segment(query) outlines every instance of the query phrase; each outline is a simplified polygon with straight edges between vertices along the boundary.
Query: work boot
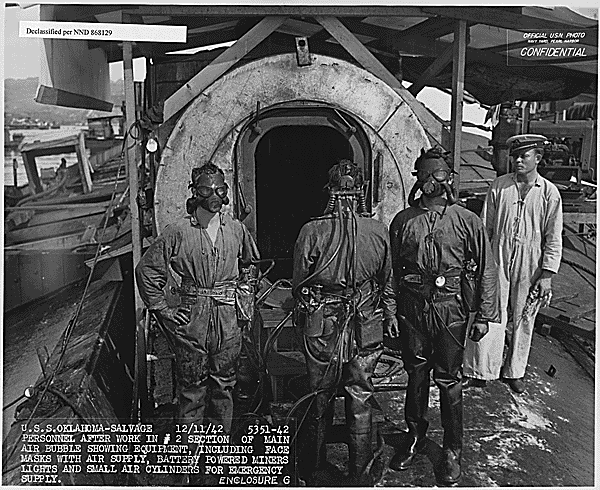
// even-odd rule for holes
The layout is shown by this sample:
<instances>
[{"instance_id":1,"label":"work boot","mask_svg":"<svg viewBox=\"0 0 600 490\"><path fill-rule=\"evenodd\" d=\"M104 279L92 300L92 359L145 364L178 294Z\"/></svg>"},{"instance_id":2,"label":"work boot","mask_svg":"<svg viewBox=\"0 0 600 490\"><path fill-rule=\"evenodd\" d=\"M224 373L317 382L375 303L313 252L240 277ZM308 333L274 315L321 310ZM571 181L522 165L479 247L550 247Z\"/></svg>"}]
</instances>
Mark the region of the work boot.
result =
<instances>
[{"instance_id":1,"label":"work boot","mask_svg":"<svg viewBox=\"0 0 600 490\"><path fill-rule=\"evenodd\" d=\"M456 451L451 449L446 448L444 451L444 457L439 477L441 483L445 485L454 485L458 483L461 477L461 460L460 450Z\"/></svg>"},{"instance_id":2,"label":"work boot","mask_svg":"<svg viewBox=\"0 0 600 490\"><path fill-rule=\"evenodd\" d=\"M399 471L408 469L412 464L416 456L425 448L426 442L425 437L419 437L413 434L411 434L408 442L400 449L398 449L390 461L389 466L392 470Z\"/></svg>"},{"instance_id":3,"label":"work boot","mask_svg":"<svg viewBox=\"0 0 600 490\"><path fill-rule=\"evenodd\" d=\"M349 435L349 442L348 446L349 454L349 475L355 485L363 487L368 486L373 486L374 483L367 469L373 458L372 439L371 433L351 433Z\"/></svg>"},{"instance_id":4,"label":"work boot","mask_svg":"<svg viewBox=\"0 0 600 490\"><path fill-rule=\"evenodd\" d=\"M524 386L523 378L505 378L506 383L507 383L514 393L520 394L524 392L525 390L525 384Z\"/></svg>"}]
</instances>

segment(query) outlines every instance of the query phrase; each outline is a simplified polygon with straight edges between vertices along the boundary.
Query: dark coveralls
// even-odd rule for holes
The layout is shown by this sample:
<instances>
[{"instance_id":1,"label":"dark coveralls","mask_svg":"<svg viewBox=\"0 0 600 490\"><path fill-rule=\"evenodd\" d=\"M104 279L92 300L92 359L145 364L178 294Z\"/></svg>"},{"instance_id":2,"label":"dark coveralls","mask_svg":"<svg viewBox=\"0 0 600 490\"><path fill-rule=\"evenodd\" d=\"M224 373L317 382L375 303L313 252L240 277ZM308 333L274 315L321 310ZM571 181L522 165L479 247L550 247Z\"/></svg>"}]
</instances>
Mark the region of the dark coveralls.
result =
<instances>
[{"instance_id":1,"label":"dark coveralls","mask_svg":"<svg viewBox=\"0 0 600 490\"><path fill-rule=\"evenodd\" d=\"M203 423L205 415L211 423L222 425L227 433L231 427L233 411L233 391L236 381L237 362L241 347L241 333L237 318L235 302L235 290L240 271L239 262L245 263L258 258L258 251L247 227L223 212L220 216L220 225L214 247L207 232L187 219L183 219L166 227L164 231L152 244L142 258L136 269L137 284L143 301L150 310L159 310L167 306L165 291L169 272L168 268L181 279L181 286L178 290L181 305L189 305L190 321L187 325L179 326L169 320L165 320L166 327L172 335L176 353L179 402L179 418L182 423Z\"/></svg>"},{"instance_id":2,"label":"dark coveralls","mask_svg":"<svg viewBox=\"0 0 600 490\"><path fill-rule=\"evenodd\" d=\"M476 312L475 319L482 321L496 321L498 316L496 267L489 242L482 222L477 215L459 205L446 206L442 214L419 207L410 207L397 214L390 226L390 231L394 274L397 284L397 303L403 358L409 378L405 404L405 418L410 433L418 438L424 437L428 427L427 414L429 394L429 373L433 367L433 378L440 391L440 404L442 423L444 430L444 448L460 453L462 446L463 423L462 418L462 367L469 312Z\"/></svg>"},{"instance_id":3,"label":"dark coveralls","mask_svg":"<svg viewBox=\"0 0 600 490\"><path fill-rule=\"evenodd\" d=\"M309 427L303 430L304 440L309 442L301 450L300 472L310 472L322 466L326 461L325 430L333 414L332 400L339 385L344 387L346 421L350 432L349 463L351 474L359 476L373 457L371 445L372 411L370 400L374 391L371 378L377 362L383 350L383 319L380 312L375 312L381 297L385 318L394 318L395 306L391 268L389 237L385 225L373 219L356 216L356 221L351 217L344 217L343 226L335 215L312 220L304 225L295 244L293 281L294 291L312 273L319 270L335 255L330 263L304 286L319 285L323 303L323 320L314 327L304 329L305 353L311 391L320 391L313 402L307 420ZM353 265L352 236L352 225L355 224L356 254ZM353 294L353 284L357 285L357 294ZM335 252L341 240L341 248Z\"/></svg>"}]
</instances>

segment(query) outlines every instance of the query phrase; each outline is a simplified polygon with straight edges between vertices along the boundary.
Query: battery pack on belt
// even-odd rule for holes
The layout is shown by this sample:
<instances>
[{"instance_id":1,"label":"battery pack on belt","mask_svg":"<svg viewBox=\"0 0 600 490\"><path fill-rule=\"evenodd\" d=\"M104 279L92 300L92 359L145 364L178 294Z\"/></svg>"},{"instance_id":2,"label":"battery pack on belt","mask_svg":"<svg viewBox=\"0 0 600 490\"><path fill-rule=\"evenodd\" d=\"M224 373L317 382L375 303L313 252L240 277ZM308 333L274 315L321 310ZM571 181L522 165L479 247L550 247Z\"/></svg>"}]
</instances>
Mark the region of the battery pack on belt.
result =
<instances>
[{"instance_id":1,"label":"battery pack on belt","mask_svg":"<svg viewBox=\"0 0 600 490\"><path fill-rule=\"evenodd\" d=\"M431 278L425 278L419 274L407 274L401 277L402 281L408 284L419 285L432 284L439 288L443 288L445 286L457 285L460 281L460 277L454 273L448 277L443 275L431 276Z\"/></svg>"}]
</instances>

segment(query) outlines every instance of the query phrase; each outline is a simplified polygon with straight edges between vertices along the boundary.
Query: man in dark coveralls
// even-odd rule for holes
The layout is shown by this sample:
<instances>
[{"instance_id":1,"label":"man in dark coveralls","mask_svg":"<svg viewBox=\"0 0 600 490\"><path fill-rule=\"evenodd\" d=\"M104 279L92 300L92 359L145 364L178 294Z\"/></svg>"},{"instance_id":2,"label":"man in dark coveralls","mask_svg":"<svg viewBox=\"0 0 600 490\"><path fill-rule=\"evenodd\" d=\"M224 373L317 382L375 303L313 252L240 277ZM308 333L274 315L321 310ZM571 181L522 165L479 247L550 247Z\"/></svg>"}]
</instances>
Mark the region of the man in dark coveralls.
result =
<instances>
[{"instance_id":1,"label":"man in dark coveralls","mask_svg":"<svg viewBox=\"0 0 600 490\"><path fill-rule=\"evenodd\" d=\"M212 163L192 170L192 197L186 201L188 216L168 225L143 256L136 269L136 276L141 297L148 308L159 316L172 338L176 353L179 403L179 422L201 424L207 421L223 426L224 432L230 432L233 412L233 391L236 381L237 363L241 347L241 333L236 312L236 294L241 267L258 258L258 250L248 230L242 223L221 211L222 206L229 203L223 171ZM180 304L174 307L168 305L164 292L170 269L180 278L181 284L178 289Z\"/></svg>"},{"instance_id":2,"label":"man in dark coveralls","mask_svg":"<svg viewBox=\"0 0 600 490\"><path fill-rule=\"evenodd\" d=\"M374 390L371 378L377 362L383 350L384 323L389 335L394 337L398 335L391 268L391 259L388 233L385 224L361 215L366 214L364 203L363 178L360 169L348 160L342 160L330 169L328 188L330 199L324 215L305 224L300 231L294 251L293 291L300 311L306 313L303 334L310 387L313 395L306 420L308 427L301 427L304 442L300 451L299 474L313 485L316 472L326 468L325 432L327 423L332 415L332 401L338 387L343 387L346 406L346 422L349 429L349 463L350 477L360 486L373 485L368 471L373 461L372 438L372 409L370 403Z\"/></svg>"},{"instance_id":3,"label":"man in dark coveralls","mask_svg":"<svg viewBox=\"0 0 600 490\"><path fill-rule=\"evenodd\" d=\"M460 480L463 425L462 414L462 387L461 370L470 312L474 312L474 320L468 336L478 342L488 331L488 321L497 321L498 316L496 267L483 223L478 216L456 203L457 197L452 178L453 167L446 153L437 147L421 154L415 164L416 183L409 196L409 207L397 214L390 226L390 230L394 275L397 287L397 301L403 359L409 376L405 405L405 418L408 428L408 443L396 452L389 465L393 470L404 470L410 466L418 452L424 449L428 424L426 416L429 396L429 373L433 368L433 379L440 391L440 408L444 435L443 440L444 460L437 474L441 484L454 485ZM414 197L419 189L422 194L418 200Z\"/></svg>"}]
</instances>

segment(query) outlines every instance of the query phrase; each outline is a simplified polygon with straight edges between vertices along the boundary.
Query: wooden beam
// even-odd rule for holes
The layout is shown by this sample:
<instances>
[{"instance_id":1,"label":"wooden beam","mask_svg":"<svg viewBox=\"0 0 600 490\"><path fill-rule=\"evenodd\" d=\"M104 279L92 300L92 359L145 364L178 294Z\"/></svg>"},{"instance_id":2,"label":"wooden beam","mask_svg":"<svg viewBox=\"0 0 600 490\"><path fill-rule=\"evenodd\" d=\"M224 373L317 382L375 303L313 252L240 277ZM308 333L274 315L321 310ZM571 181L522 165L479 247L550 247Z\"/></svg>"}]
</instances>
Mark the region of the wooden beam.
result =
<instances>
[{"instance_id":1,"label":"wooden beam","mask_svg":"<svg viewBox=\"0 0 600 490\"><path fill-rule=\"evenodd\" d=\"M443 70L452 60L454 49L454 45L449 45L446 49L422 74L420 78L409 87L409 92L416 97L419 92L427 85L427 82L433 78Z\"/></svg>"},{"instance_id":2,"label":"wooden beam","mask_svg":"<svg viewBox=\"0 0 600 490\"><path fill-rule=\"evenodd\" d=\"M83 132L80 132L78 140L78 144L75 145L75 149L77 156L78 165L84 194L90 193L92 191L93 187L92 179L90 169L91 168L87 154L84 140L84 136Z\"/></svg>"},{"instance_id":3,"label":"wooden beam","mask_svg":"<svg viewBox=\"0 0 600 490\"><path fill-rule=\"evenodd\" d=\"M28 181L28 185L31 194L36 194L42 192L43 190L34 156L26 152L22 152L21 154L24 164L27 176Z\"/></svg>"},{"instance_id":4,"label":"wooden beam","mask_svg":"<svg viewBox=\"0 0 600 490\"><path fill-rule=\"evenodd\" d=\"M99 202L97 203L87 203L67 204L69 203L52 205L40 204L30 204L26 203L21 206L5 206L4 211L15 211L32 210L45 211L68 210L75 209L75 210L98 209L96 208L105 209L110 205L106 202Z\"/></svg>"},{"instance_id":5,"label":"wooden beam","mask_svg":"<svg viewBox=\"0 0 600 490\"><path fill-rule=\"evenodd\" d=\"M146 5L132 8L124 11L131 14L181 17L200 16L270 16L274 15L291 16L313 16L317 15L326 16L337 15L347 17L399 16L408 17L427 17L429 14L424 14L422 9L418 7L400 6L380 6L374 5L352 6L336 5L322 6L306 5L302 6L284 5L200 5L196 4L187 6L179 5Z\"/></svg>"},{"instance_id":6,"label":"wooden beam","mask_svg":"<svg viewBox=\"0 0 600 490\"><path fill-rule=\"evenodd\" d=\"M286 17L266 17L246 33L233 45L202 70L167 99L164 106L164 121L166 122L182 109L249 52L285 22Z\"/></svg>"},{"instance_id":7,"label":"wooden beam","mask_svg":"<svg viewBox=\"0 0 600 490\"><path fill-rule=\"evenodd\" d=\"M52 105L104 111L111 112L113 107L112 103L91 97L43 85L39 85L35 100L37 103Z\"/></svg>"},{"instance_id":8,"label":"wooden beam","mask_svg":"<svg viewBox=\"0 0 600 490\"><path fill-rule=\"evenodd\" d=\"M143 408L146 404L145 400L146 394L146 380L141 378L141 362L145 367L146 359L144 338L143 305L139 292L136 279L134 273L133 277L134 297L134 308L136 335L135 350L135 377L132 410L132 418L139 421L142 417ZM125 159L128 170L129 182L129 205L131 217L132 241L132 250L133 268L135 269L140 260L142 252L142 243L139 210L137 200L139 192L139 180L136 148L137 142L128 142L125 154ZM135 121L135 99L132 55L133 49L132 42L124 41L123 47L124 82L126 107L126 117L125 128L129 129ZM139 399L141 405L137 405Z\"/></svg>"},{"instance_id":9,"label":"wooden beam","mask_svg":"<svg viewBox=\"0 0 600 490\"><path fill-rule=\"evenodd\" d=\"M458 20L456 23L453 45L453 65L452 88L451 117L451 127L452 155L454 164L455 178L455 187L458 193L460 186L461 139L462 133L463 103L465 71L467 35L467 24L465 20Z\"/></svg>"},{"instance_id":10,"label":"wooden beam","mask_svg":"<svg viewBox=\"0 0 600 490\"><path fill-rule=\"evenodd\" d=\"M128 172L130 191L130 209L132 220L132 239L134 246L133 258L135 267L141 257L140 237L139 211L136 199L138 195L138 181L139 179L136 158L135 141L127 140L125 156ZM123 44L124 86L126 106L125 127L127 131L135 122L135 101L132 56L132 42L126 41Z\"/></svg>"},{"instance_id":11,"label":"wooden beam","mask_svg":"<svg viewBox=\"0 0 600 490\"><path fill-rule=\"evenodd\" d=\"M132 233L133 253L133 264L135 268L141 257L141 240L139 211L137 200L139 189L139 180L135 146L137 143L128 139L126 147L125 158L128 171L129 183L130 193L129 191ZM135 121L135 101L133 71L132 54L132 42L126 41L123 44L124 86L126 106L126 114L125 127L127 131ZM136 297L135 308L137 313L136 318L140 316L142 305L136 286Z\"/></svg>"},{"instance_id":12,"label":"wooden beam","mask_svg":"<svg viewBox=\"0 0 600 490\"><path fill-rule=\"evenodd\" d=\"M54 5L55 16L54 20L59 21L81 21L89 19L93 16L121 10L122 6L118 5L98 5L82 4L76 5L73 4L69 5Z\"/></svg>"},{"instance_id":13,"label":"wooden beam","mask_svg":"<svg viewBox=\"0 0 600 490\"><path fill-rule=\"evenodd\" d=\"M403 87L401 83L347 28L336 17L326 17L316 16L316 20L323 25L342 46L354 57L356 61L368 71L382 80L398 93L413 111L429 136L432 142L446 148L449 142L449 135L441 123L407 90Z\"/></svg>"},{"instance_id":14,"label":"wooden beam","mask_svg":"<svg viewBox=\"0 0 600 490\"><path fill-rule=\"evenodd\" d=\"M426 20L405 29L398 33L402 37L408 37L416 35L434 39L450 34L454 32L454 20L452 19L440 17L433 17Z\"/></svg>"}]
</instances>

